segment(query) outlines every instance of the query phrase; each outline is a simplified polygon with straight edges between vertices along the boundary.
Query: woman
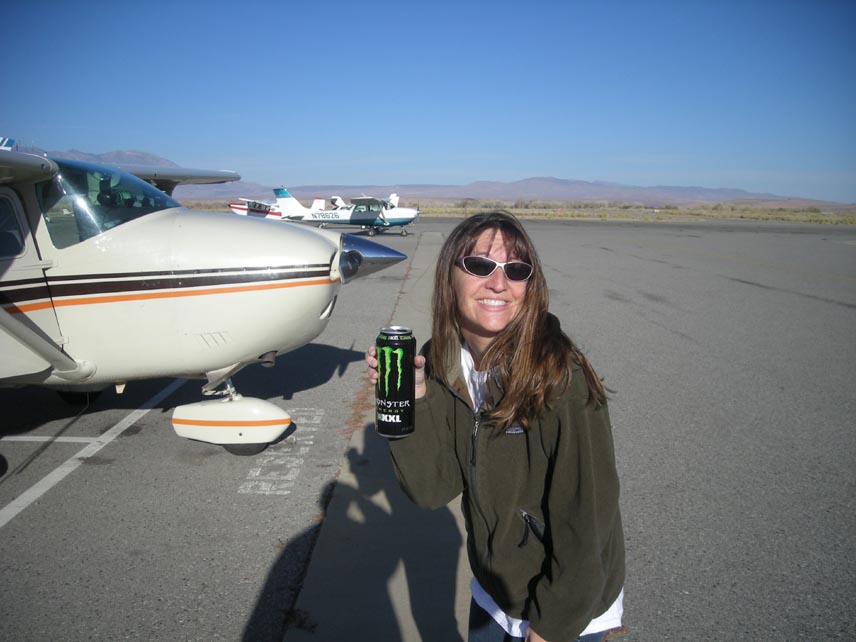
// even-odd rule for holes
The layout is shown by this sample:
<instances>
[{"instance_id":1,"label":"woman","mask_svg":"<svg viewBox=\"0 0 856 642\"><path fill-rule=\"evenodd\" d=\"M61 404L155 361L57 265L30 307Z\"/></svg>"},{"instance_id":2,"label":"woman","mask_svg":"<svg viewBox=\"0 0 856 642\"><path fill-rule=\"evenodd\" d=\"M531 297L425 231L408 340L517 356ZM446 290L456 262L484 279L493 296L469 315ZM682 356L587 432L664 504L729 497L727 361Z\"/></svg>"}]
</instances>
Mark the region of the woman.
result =
<instances>
[{"instance_id":1,"label":"woman","mask_svg":"<svg viewBox=\"0 0 856 642\"><path fill-rule=\"evenodd\" d=\"M426 508L441 508L462 492L469 561L473 574L468 641L591 642L603 639L605 631L621 625L624 572L624 545L618 501L619 488L604 388L592 367L548 311L548 288L534 246L520 223L508 212L493 212L470 217L454 228L440 252L435 273L432 338L415 360L416 376L415 432L407 438L389 441L393 464L401 487L414 502ZM370 381L377 383L375 348L366 353Z\"/></svg>"}]
</instances>

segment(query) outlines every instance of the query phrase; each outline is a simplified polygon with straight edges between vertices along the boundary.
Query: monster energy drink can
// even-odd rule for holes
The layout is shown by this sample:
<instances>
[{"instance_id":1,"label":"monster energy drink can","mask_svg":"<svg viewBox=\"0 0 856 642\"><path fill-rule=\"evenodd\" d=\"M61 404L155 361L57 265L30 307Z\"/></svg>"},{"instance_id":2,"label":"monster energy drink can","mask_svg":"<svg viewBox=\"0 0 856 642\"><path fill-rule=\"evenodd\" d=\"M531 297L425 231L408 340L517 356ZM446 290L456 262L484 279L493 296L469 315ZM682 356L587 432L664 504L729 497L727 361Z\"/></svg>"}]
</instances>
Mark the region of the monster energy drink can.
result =
<instances>
[{"instance_id":1,"label":"monster energy drink can","mask_svg":"<svg viewBox=\"0 0 856 642\"><path fill-rule=\"evenodd\" d=\"M381 329L376 341L378 368L378 379L376 387L376 432L386 438L400 438L408 435L414 431L413 415L415 398L414 363L416 344L411 329L399 326L389 326Z\"/></svg>"}]
</instances>

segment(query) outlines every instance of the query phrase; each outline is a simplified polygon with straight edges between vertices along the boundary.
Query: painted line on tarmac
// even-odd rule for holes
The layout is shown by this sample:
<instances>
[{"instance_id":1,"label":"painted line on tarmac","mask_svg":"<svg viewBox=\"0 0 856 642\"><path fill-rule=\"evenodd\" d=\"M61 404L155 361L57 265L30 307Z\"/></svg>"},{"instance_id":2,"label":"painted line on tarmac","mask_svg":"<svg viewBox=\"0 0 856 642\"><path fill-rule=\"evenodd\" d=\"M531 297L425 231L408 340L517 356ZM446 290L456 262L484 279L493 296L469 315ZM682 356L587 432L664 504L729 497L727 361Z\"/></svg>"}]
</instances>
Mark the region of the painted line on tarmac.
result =
<instances>
[{"instance_id":1,"label":"painted line on tarmac","mask_svg":"<svg viewBox=\"0 0 856 642\"><path fill-rule=\"evenodd\" d=\"M0 510L0 529L16 516L61 481L83 463L87 458L91 457L117 437L128 428L138 421L163 400L185 383L186 379L176 379L138 408L99 437L92 440L89 444L15 499L9 504Z\"/></svg>"},{"instance_id":2,"label":"painted line on tarmac","mask_svg":"<svg viewBox=\"0 0 856 642\"><path fill-rule=\"evenodd\" d=\"M40 442L63 443L84 443L88 444L94 442L97 438L77 437L62 437L42 436L29 435L25 436L7 436L0 438L0 441L7 442Z\"/></svg>"},{"instance_id":3,"label":"painted line on tarmac","mask_svg":"<svg viewBox=\"0 0 856 642\"><path fill-rule=\"evenodd\" d=\"M268 448L264 453L255 457L247 478L237 491L242 494L289 495L293 489L302 470L305 460L314 444L316 434L324 420L325 411L320 408L295 408L288 410L298 428L296 432L285 440Z\"/></svg>"}]
</instances>

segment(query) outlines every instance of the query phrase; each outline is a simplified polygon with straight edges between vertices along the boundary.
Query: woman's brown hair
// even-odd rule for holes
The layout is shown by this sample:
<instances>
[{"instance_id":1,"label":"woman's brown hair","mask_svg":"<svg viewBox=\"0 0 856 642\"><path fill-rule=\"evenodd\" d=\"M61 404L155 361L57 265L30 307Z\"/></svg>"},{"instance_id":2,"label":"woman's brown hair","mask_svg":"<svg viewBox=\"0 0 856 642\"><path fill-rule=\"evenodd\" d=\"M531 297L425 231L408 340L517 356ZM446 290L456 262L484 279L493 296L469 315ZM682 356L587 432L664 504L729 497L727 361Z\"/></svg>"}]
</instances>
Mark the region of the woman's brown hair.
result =
<instances>
[{"instance_id":1,"label":"woman's brown hair","mask_svg":"<svg viewBox=\"0 0 856 642\"><path fill-rule=\"evenodd\" d=\"M501 210L473 215L454 228L441 249L436 266L433 299L432 339L428 355L432 375L448 385L447 361L462 341L458 313L458 304L453 283L453 272L456 261L472 251L480 235L486 230L501 232L508 256L531 264L533 268L519 312L490 343L479 366L481 370L492 370L504 393L499 403L488 416L499 428L506 428L516 422L528 429L529 419L541 415L553 396L561 393L570 383L572 364L580 365L588 386L588 403L597 406L604 404L606 397L603 385L586 358L561 329L557 319L548 313L548 290L543 271L532 241L519 221L509 213Z\"/></svg>"}]
</instances>

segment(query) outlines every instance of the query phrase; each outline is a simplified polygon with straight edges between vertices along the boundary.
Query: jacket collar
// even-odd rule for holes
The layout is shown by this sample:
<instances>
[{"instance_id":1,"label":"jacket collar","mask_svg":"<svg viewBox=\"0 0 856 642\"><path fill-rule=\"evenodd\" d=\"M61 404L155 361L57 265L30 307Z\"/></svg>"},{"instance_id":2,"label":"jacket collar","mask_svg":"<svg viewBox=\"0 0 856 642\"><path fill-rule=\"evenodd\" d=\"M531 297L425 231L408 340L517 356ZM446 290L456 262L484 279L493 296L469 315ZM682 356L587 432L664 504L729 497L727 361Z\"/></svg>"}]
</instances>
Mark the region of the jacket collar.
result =
<instances>
[{"instance_id":1,"label":"jacket collar","mask_svg":"<svg viewBox=\"0 0 856 642\"><path fill-rule=\"evenodd\" d=\"M480 410L475 408L464 379L463 370L461 362L461 343L454 346L445 356L446 371L450 383L448 387L453 394L465 401L474 412ZM502 388L494 376L488 376L484 407L489 410L497 404L502 395Z\"/></svg>"}]
</instances>

